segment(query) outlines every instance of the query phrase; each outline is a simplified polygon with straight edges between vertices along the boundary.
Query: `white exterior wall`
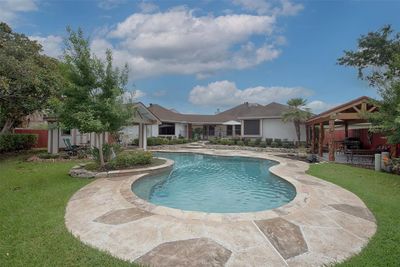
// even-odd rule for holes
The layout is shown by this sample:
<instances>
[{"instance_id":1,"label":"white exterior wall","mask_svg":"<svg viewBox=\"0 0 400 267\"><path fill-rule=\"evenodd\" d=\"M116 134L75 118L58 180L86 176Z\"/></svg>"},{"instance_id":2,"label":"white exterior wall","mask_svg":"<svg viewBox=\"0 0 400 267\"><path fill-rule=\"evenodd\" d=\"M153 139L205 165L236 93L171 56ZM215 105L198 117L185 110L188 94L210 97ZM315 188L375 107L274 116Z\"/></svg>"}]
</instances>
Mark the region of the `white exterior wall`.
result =
<instances>
[{"instance_id":1,"label":"white exterior wall","mask_svg":"<svg viewBox=\"0 0 400 267\"><path fill-rule=\"evenodd\" d=\"M187 137L187 124L185 123L175 123L175 136L178 137L181 135L181 136L186 137Z\"/></svg>"},{"instance_id":2,"label":"white exterior wall","mask_svg":"<svg viewBox=\"0 0 400 267\"><path fill-rule=\"evenodd\" d=\"M271 138L286 139L290 141L297 141L297 138L295 128L293 122L289 122L285 123L281 119L277 118L278 119L263 119L262 126L262 137L263 139L267 138ZM306 141L306 131L304 123L300 128L301 132L301 141Z\"/></svg>"},{"instance_id":3,"label":"white exterior wall","mask_svg":"<svg viewBox=\"0 0 400 267\"><path fill-rule=\"evenodd\" d=\"M134 125L130 126L127 126L122 128L119 132L123 132L122 133L123 142L128 143L139 137L139 125ZM157 124L153 124L151 125L147 125L146 128L147 137L157 137L158 135L158 126Z\"/></svg>"},{"instance_id":4,"label":"white exterior wall","mask_svg":"<svg viewBox=\"0 0 400 267\"><path fill-rule=\"evenodd\" d=\"M148 136L155 137L159 136L158 135L158 125L156 124L152 124L154 125L149 125L150 129L148 131Z\"/></svg>"}]
</instances>

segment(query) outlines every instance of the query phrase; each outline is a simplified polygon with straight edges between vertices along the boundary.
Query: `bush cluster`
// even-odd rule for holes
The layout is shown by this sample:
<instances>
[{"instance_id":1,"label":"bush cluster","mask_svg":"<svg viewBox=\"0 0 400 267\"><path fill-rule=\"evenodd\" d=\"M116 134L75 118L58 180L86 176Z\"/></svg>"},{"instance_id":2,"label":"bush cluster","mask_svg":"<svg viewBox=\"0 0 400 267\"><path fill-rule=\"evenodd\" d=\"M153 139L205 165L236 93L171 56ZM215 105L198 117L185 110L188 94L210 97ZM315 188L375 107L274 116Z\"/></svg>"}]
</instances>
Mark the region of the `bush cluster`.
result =
<instances>
[{"instance_id":1,"label":"bush cluster","mask_svg":"<svg viewBox=\"0 0 400 267\"><path fill-rule=\"evenodd\" d=\"M127 168L139 165L144 165L151 164L153 156L151 152L147 151L124 151L120 153L113 159L111 160L107 163L107 168L110 169L120 169Z\"/></svg>"},{"instance_id":2,"label":"bush cluster","mask_svg":"<svg viewBox=\"0 0 400 267\"><path fill-rule=\"evenodd\" d=\"M28 150L30 149L36 144L37 140L37 135L33 134L0 134L0 153L17 151L22 150Z\"/></svg>"},{"instance_id":3,"label":"bush cluster","mask_svg":"<svg viewBox=\"0 0 400 267\"><path fill-rule=\"evenodd\" d=\"M265 140L260 139L262 138L251 139L247 138L241 139L218 138L217 138L216 138L208 140L211 144L230 145L246 146L255 147L263 147L261 148L271 147L280 148L278 147L287 148L294 148L296 147L295 142L291 141L289 141L286 139L280 139L276 138L274 139L270 138L266 138ZM301 142L300 145L301 147L306 145L306 142Z\"/></svg>"}]
</instances>

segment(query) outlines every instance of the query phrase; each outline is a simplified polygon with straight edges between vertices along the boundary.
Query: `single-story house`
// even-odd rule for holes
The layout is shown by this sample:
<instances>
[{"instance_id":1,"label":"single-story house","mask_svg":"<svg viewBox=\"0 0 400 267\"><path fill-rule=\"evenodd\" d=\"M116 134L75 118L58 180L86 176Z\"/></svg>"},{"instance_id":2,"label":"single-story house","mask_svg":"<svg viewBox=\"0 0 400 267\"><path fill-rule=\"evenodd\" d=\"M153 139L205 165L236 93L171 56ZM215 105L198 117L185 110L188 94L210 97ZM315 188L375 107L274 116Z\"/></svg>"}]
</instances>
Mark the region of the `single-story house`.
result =
<instances>
[{"instance_id":1,"label":"single-story house","mask_svg":"<svg viewBox=\"0 0 400 267\"><path fill-rule=\"evenodd\" d=\"M158 118L161 123L146 126L147 137L191 138L193 131L197 128L201 128L202 136L205 139L217 137L226 138L260 138L264 140L266 138L273 138L286 139L290 141L297 140L295 128L293 122L285 122L281 119L283 114L289 107L285 105L273 102L267 105L246 102L227 110L213 115L186 114L180 113L174 110L163 107L157 104L151 104L147 107L148 111ZM138 126L131 125L123 128L121 132L122 138L124 142L129 142L138 137ZM305 125L301 125L301 140L306 141L306 130Z\"/></svg>"}]
</instances>

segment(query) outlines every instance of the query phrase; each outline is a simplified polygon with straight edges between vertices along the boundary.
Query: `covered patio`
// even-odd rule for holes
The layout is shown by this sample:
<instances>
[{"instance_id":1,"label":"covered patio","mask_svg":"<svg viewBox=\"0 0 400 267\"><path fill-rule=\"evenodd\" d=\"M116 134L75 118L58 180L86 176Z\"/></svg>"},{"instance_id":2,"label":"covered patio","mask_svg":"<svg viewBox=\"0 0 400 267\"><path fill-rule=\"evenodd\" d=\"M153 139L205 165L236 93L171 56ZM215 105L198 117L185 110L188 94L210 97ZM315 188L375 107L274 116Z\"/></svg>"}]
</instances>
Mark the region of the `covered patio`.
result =
<instances>
[{"instance_id":1,"label":"covered patio","mask_svg":"<svg viewBox=\"0 0 400 267\"><path fill-rule=\"evenodd\" d=\"M368 114L377 111L377 107L371 102L370 98L364 96L343 104L313 117L307 121L306 125L307 129L307 143L310 145L312 153L316 153L321 158L332 161L365 165L373 165L374 161L374 153L384 151L388 148L385 138L382 135L369 132L370 123L367 120Z\"/></svg>"}]
</instances>

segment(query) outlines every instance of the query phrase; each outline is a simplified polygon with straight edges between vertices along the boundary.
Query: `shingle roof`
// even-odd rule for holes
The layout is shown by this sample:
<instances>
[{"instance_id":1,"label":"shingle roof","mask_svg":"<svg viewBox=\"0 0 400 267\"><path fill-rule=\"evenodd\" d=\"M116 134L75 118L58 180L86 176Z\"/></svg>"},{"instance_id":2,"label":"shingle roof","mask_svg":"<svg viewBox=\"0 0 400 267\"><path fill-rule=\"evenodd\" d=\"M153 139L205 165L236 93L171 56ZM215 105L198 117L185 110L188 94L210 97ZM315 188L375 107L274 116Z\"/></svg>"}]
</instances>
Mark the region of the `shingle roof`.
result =
<instances>
[{"instance_id":1,"label":"shingle roof","mask_svg":"<svg viewBox=\"0 0 400 267\"><path fill-rule=\"evenodd\" d=\"M283 112L288 109L288 106L273 102L269 104L264 106L259 104L246 103L242 104L225 111L219 113L214 115L208 115L186 114L179 113L168 109L156 104L151 104L148 109L158 117L161 121L168 122L175 122L198 123L222 123L231 120L237 120L243 118L280 118Z\"/></svg>"}]
</instances>

